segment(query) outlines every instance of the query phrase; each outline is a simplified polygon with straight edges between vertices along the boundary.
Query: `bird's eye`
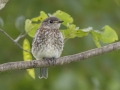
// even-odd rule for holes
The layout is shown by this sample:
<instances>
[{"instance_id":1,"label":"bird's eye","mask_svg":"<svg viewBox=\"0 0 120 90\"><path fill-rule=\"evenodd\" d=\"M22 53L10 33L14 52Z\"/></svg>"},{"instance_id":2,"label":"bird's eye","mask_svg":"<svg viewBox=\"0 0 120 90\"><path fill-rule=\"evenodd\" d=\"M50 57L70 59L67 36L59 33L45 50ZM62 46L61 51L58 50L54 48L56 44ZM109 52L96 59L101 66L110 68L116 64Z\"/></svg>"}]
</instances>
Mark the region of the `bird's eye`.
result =
<instances>
[{"instance_id":1,"label":"bird's eye","mask_svg":"<svg viewBox=\"0 0 120 90\"><path fill-rule=\"evenodd\" d=\"M48 21L51 23L53 23L53 20Z\"/></svg>"}]
</instances>

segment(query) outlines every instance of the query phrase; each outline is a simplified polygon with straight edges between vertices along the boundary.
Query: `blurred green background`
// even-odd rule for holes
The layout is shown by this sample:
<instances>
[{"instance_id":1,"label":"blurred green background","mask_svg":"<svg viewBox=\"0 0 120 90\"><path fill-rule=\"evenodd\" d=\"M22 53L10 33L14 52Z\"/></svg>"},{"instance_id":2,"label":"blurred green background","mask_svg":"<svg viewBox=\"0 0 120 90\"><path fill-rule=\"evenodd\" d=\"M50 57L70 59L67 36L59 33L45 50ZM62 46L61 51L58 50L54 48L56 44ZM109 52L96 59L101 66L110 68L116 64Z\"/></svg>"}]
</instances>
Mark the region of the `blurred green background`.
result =
<instances>
[{"instance_id":1,"label":"blurred green background","mask_svg":"<svg viewBox=\"0 0 120 90\"><path fill-rule=\"evenodd\" d=\"M31 78L31 77L27 72L26 70L21 70L11 71L0 73L0 90L120 90L120 52L119 50L110 53L95 57L82 61L68 64L60 66L50 67L49 70L49 78L45 80L46 79L39 79L38 76L38 69L35 69L36 73L36 79ZM0 27L4 30L11 36L15 39L24 29L24 25L25 19L30 19L34 17L38 16L40 11L44 11L47 13L53 13L58 10L61 10L71 15L74 19L74 23L81 28L86 28L90 26L97 30L100 30L103 26L108 25L114 29L117 33L119 37L120 35L120 0L10 0L2 10L0 10ZM0 64L8 62L19 61L23 60L22 51L21 49L12 42L4 35L0 32ZM96 47L92 39L91 35L86 36L88 37L69 39L65 44L64 50L62 56L74 54L91 49ZM22 45L23 38L18 42ZM32 40L33 39L28 36L27 37L31 42Z\"/></svg>"}]
</instances>

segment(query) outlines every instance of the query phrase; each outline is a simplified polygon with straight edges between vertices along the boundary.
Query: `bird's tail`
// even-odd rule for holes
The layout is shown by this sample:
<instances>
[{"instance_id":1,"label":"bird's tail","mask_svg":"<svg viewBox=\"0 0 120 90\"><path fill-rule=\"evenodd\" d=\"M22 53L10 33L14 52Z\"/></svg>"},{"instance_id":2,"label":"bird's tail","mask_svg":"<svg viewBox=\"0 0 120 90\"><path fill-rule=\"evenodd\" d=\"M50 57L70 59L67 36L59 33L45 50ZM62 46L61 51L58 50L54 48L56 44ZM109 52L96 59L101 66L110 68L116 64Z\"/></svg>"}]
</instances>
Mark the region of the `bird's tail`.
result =
<instances>
[{"instance_id":1,"label":"bird's tail","mask_svg":"<svg viewBox=\"0 0 120 90\"><path fill-rule=\"evenodd\" d=\"M46 67L44 68L40 68L40 72L39 77L40 79L43 78L47 79L48 77L48 68Z\"/></svg>"}]
</instances>

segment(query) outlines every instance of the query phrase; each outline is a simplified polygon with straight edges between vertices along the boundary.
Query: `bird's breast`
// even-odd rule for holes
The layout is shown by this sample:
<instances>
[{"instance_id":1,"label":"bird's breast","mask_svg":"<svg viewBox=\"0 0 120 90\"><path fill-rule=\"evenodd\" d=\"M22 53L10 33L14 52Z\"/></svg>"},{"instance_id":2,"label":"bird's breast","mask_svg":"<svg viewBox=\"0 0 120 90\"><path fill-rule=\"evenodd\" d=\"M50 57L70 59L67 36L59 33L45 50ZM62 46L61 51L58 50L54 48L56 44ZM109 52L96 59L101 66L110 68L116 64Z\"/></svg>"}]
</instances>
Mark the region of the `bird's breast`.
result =
<instances>
[{"instance_id":1,"label":"bird's breast","mask_svg":"<svg viewBox=\"0 0 120 90\"><path fill-rule=\"evenodd\" d=\"M47 58L53 57L57 58L60 57L61 54L63 49L63 38L61 33L59 32L47 32L49 31L45 32L43 34L43 32L35 36L38 36L36 37L35 37L32 45L32 52L35 58L39 59L45 57L49 57Z\"/></svg>"}]
</instances>

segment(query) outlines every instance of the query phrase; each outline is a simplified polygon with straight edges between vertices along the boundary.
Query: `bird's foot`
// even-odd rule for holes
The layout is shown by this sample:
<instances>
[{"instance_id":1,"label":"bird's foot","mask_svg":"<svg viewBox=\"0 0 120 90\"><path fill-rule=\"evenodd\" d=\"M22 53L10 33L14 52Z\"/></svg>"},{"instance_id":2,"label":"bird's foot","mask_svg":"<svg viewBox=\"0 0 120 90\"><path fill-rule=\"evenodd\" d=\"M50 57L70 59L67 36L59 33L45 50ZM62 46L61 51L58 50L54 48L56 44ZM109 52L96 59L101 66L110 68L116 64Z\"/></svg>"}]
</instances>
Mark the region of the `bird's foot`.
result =
<instances>
[{"instance_id":1,"label":"bird's foot","mask_svg":"<svg viewBox=\"0 0 120 90\"><path fill-rule=\"evenodd\" d=\"M44 57L43 59L47 62L48 62L49 65L55 65L56 63L56 58L52 57L53 58L48 58Z\"/></svg>"}]
</instances>

